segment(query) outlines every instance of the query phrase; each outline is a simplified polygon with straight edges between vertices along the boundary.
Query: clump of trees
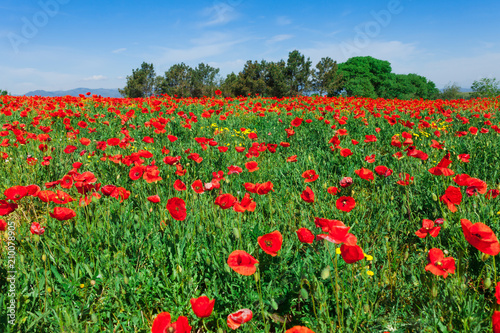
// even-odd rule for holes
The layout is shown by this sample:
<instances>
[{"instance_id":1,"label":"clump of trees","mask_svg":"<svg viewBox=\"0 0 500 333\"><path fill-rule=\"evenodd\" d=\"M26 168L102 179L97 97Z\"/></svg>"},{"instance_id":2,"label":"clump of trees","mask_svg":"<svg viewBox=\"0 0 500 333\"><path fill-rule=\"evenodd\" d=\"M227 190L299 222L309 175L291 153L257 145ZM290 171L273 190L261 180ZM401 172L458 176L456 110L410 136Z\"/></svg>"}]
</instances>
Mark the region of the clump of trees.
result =
<instances>
[{"instance_id":1,"label":"clump of trees","mask_svg":"<svg viewBox=\"0 0 500 333\"><path fill-rule=\"evenodd\" d=\"M2 96L9 95L8 91L0 89L0 96Z\"/></svg>"},{"instance_id":2,"label":"clump of trees","mask_svg":"<svg viewBox=\"0 0 500 333\"><path fill-rule=\"evenodd\" d=\"M351 58L340 64L328 57L324 57L313 67L312 62L298 51L294 50L288 54L288 59L274 62L264 61L247 61L239 73L230 73L224 79L219 76L219 69L203 63L194 68L182 63L171 66L163 75L156 76L153 65L143 62L140 68L133 70L131 76L127 76L127 85L118 91L125 97L146 97L164 94L180 97L192 97L213 96L216 90L220 90L224 96L251 96L278 97L315 94L330 96L352 96L376 98L396 99L452 99L464 97L457 84L449 84L441 93L433 82L422 76L415 74L393 74L390 62L368 56ZM500 95L499 82L494 79L482 79L473 83L471 97L490 97Z\"/></svg>"}]
</instances>

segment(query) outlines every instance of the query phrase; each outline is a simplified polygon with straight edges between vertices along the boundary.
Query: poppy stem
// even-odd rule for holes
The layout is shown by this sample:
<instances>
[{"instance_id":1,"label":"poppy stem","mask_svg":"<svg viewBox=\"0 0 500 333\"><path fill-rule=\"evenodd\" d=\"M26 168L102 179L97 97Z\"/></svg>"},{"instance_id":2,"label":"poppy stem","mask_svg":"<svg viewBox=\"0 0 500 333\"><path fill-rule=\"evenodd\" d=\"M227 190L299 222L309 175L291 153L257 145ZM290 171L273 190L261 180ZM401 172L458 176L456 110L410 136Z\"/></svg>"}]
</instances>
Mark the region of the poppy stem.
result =
<instances>
[{"instance_id":1,"label":"poppy stem","mask_svg":"<svg viewBox=\"0 0 500 333\"><path fill-rule=\"evenodd\" d=\"M269 331L268 326L267 328L267 323L264 309L264 305L262 295L261 283L260 268L258 268L257 274L258 275L254 274L254 278L257 290L259 296L259 300L261 309L261 311L263 318L265 332L268 333Z\"/></svg>"}]
</instances>

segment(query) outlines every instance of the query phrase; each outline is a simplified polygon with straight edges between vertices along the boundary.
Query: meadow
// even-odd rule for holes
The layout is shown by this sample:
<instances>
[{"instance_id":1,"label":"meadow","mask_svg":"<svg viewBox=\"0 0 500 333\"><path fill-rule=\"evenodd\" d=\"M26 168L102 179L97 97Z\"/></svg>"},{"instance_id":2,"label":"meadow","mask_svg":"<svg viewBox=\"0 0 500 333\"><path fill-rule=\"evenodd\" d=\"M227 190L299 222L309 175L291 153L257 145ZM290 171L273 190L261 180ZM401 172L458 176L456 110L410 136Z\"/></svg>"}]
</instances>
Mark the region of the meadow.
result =
<instances>
[{"instance_id":1,"label":"meadow","mask_svg":"<svg viewBox=\"0 0 500 333\"><path fill-rule=\"evenodd\" d=\"M346 332L500 332L500 277L495 261L500 248L496 235L500 233L500 98L443 101L310 97L270 98L253 97L225 98L221 96L198 98L153 97L145 99L117 99L88 95L50 98L0 96L0 311L0 332L8 332ZM7 308L14 301L14 320L10 323Z\"/></svg>"}]
</instances>

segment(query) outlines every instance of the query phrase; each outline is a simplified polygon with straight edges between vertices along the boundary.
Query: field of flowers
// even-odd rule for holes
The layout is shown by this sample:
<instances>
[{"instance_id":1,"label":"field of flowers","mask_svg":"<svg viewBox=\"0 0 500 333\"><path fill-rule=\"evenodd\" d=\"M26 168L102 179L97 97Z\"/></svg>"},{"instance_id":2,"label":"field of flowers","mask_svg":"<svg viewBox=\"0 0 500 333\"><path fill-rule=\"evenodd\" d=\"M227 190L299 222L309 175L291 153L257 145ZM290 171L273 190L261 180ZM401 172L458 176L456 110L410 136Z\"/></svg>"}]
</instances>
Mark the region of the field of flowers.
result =
<instances>
[{"instance_id":1,"label":"field of flowers","mask_svg":"<svg viewBox=\"0 0 500 333\"><path fill-rule=\"evenodd\" d=\"M450 101L396 100L316 97L274 98L223 98L179 99L167 96L144 99L115 99L89 95L53 98L0 96L0 332L295 332L500 332L500 275L495 263L500 247L496 236L500 231L500 98Z\"/></svg>"}]
</instances>

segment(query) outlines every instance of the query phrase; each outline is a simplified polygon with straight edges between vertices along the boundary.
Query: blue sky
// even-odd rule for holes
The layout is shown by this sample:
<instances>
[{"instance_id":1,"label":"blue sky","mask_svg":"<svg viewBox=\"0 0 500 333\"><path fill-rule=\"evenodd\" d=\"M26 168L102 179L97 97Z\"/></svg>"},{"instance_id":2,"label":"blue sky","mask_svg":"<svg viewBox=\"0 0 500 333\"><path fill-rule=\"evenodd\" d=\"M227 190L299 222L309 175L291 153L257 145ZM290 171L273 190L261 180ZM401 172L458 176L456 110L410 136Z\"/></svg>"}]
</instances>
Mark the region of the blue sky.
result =
<instances>
[{"instance_id":1,"label":"blue sky","mask_svg":"<svg viewBox=\"0 0 500 333\"><path fill-rule=\"evenodd\" d=\"M441 87L454 82L469 89L473 81L483 77L500 78L500 19L500 2L496 0L473 1L388 0L342 1L281 1L225 0L194 1L64 0L1 0L0 9L0 87L14 94L23 94L32 90L65 90L79 87L98 88L121 88L125 86L127 76L144 61L153 63L157 74L162 75L171 65L182 62L194 67L203 62L219 68L223 77L232 71L239 72L247 60L286 60L290 51L297 49L315 64L323 57L328 56L340 63L354 56L369 56L390 61L394 73L414 73L425 76Z\"/></svg>"}]
</instances>

